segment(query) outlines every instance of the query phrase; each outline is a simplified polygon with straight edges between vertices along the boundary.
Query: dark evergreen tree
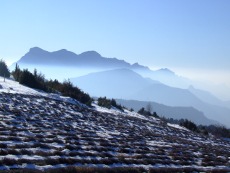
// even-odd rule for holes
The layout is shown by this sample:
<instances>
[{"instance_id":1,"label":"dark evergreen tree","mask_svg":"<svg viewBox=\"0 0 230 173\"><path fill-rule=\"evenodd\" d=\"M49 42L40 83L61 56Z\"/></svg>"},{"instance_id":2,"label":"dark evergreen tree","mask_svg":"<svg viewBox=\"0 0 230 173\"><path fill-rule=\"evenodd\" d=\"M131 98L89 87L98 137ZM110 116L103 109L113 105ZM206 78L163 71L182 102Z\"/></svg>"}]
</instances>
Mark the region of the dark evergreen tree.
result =
<instances>
[{"instance_id":1,"label":"dark evergreen tree","mask_svg":"<svg viewBox=\"0 0 230 173\"><path fill-rule=\"evenodd\" d=\"M132 108L131 107L130 112L133 112L135 110Z\"/></svg>"},{"instance_id":2,"label":"dark evergreen tree","mask_svg":"<svg viewBox=\"0 0 230 173\"><path fill-rule=\"evenodd\" d=\"M10 73L8 68L4 60L1 59L0 62L0 76L8 78L10 77Z\"/></svg>"},{"instance_id":3,"label":"dark evergreen tree","mask_svg":"<svg viewBox=\"0 0 230 173\"><path fill-rule=\"evenodd\" d=\"M117 106L117 104L115 100L116 99L112 99L111 101L111 105L115 107Z\"/></svg>"},{"instance_id":4,"label":"dark evergreen tree","mask_svg":"<svg viewBox=\"0 0 230 173\"><path fill-rule=\"evenodd\" d=\"M198 132L198 128L197 128L196 124L186 119L187 120L182 121L181 119L180 125L185 127L190 130L196 132Z\"/></svg>"},{"instance_id":5,"label":"dark evergreen tree","mask_svg":"<svg viewBox=\"0 0 230 173\"><path fill-rule=\"evenodd\" d=\"M19 81L19 76L20 78L21 71L18 64L16 64L14 72L13 70L12 73L13 76L16 81Z\"/></svg>"},{"instance_id":6,"label":"dark evergreen tree","mask_svg":"<svg viewBox=\"0 0 230 173\"><path fill-rule=\"evenodd\" d=\"M143 107L136 113L142 114L140 115L144 115L145 111L145 108Z\"/></svg>"},{"instance_id":7,"label":"dark evergreen tree","mask_svg":"<svg viewBox=\"0 0 230 173\"><path fill-rule=\"evenodd\" d=\"M28 69L26 69L22 71L19 78L19 83L27 86L33 88L37 88L37 82L34 76L31 72L28 71Z\"/></svg>"},{"instance_id":8,"label":"dark evergreen tree","mask_svg":"<svg viewBox=\"0 0 230 173\"><path fill-rule=\"evenodd\" d=\"M62 83L61 83L57 80L49 80L51 81L46 81L45 83L47 90L47 91L52 92L59 92L64 96L68 96L77 100L81 102L90 106L92 101L91 97L86 93L85 93L78 88L79 87L73 86L73 84L68 80L67 80Z\"/></svg>"},{"instance_id":9,"label":"dark evergreen tree","mask_svg":"<svg viewBox=\"0 0 230 173\"><path fill-rule=\"evenodd\" d=\"M112 105L111 106L111 101L105 97L101 97L99 98L98 99L98 105L104 107L108 108L109 109L110 109Z\"/></svg>"},{"instance_id":10,"label":"dark evergreen tree","mask_svg":"<svg viewBox=\"0 0 230 173\"><path fill-rule=\"evenodd\" d=\"M153 116L148 110L147 112L143 106L138 112L139 114L149 116Z\"/></svg>"},{"instance_id":11,"label":"dark evergreen tree","mask_svg":"<svg viewBox=\"0 0 230 173\"><path fill-rule=\"evenodd\" d=\"M107 97L101 97L99 98L98 99L98 105L104 107L109 108L107 109L112 109L110 108L114 107L122 111L124 111L122 106L118 104L117 104L115 99L110 99L112 100L105 98Z\"/></svg>"},{"instance_id":12,"label":"dark evergreen tree","mask_svg":"<svg viewBox=\"0 0 230 173\"><path fill-rule=\"evenodd\" d=\"M155 118L159 118L158 114L155 112L152 114Z\"/></svg>"}]
</instances>

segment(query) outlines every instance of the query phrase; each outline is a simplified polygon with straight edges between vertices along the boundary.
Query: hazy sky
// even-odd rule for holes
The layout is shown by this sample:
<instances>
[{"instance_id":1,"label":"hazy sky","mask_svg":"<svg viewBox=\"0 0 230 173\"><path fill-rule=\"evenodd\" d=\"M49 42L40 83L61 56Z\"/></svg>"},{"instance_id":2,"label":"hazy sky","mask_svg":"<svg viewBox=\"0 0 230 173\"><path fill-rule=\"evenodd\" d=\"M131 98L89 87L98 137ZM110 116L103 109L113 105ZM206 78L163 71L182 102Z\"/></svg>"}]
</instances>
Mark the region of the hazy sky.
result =
<instances>
[{"instance_id":1,"label":"hazy sky","mask_svg":"<svg viewBox=\"0 0 230 173\"><path fill-rule=\"evenodd\" d=\"M137 62L152 67L168 67L183 75L182 73L195 77L205 76L210 78L212 72L217 72L221 74L221 82L230 85L230 0L80 0L0 0L0 58L5 59L9 63L16 61L21 57L32 47L37 46L47 50L52 51L65 48L78 54L84 51L91 50L95 50L105 57L116 57L120 59L124 59L131 63ZM220 80L216 74L215 81ZM207 73L201 75L198 73Z\"/></svg>"}]
</instances>

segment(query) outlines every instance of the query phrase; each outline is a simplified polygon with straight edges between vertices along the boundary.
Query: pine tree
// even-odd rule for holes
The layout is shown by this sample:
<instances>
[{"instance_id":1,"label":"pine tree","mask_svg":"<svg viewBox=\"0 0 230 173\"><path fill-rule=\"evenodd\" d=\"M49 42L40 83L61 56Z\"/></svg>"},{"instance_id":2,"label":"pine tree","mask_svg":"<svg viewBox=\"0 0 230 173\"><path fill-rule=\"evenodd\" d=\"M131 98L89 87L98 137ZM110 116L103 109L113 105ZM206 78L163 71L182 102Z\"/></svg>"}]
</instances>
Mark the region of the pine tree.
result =
<instances>
[{"instance_id":1,"label":"pine tree","mask_svg":"<svg viewBox=\"0 0 230 173\"><path fill-rule=\"evenodd\" d=\"M16 64L15 69L12 73L13 76L16 81L19 81L20 75L22 71L20 69L18 64Z\"/></svg>"},{"instance_id":2,"label":"pine tree","mask_svg":"<svg viewBox=\"0 0 230 173\"><path fill-rule=\"evenodd\" d=\"M8 68L4 60L1 59L0 62L0 76L4 77L5 79L5 77L9 78L10 77L10 73Z\"/></svg>"}]
</instances>

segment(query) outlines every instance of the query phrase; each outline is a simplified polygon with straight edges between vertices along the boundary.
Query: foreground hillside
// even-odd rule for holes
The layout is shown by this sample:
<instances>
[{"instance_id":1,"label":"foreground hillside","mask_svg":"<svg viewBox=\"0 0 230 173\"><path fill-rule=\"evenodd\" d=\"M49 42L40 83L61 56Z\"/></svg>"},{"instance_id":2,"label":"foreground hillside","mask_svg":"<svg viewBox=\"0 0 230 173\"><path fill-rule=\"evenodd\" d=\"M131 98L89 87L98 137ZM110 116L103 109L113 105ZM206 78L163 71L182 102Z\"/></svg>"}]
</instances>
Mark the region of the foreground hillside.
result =
<instances>
[{"instance_id":1,"label":"foreground hillside","mask_svg":"<svg viewBox=\"0 0 230 173\"><path fill-rule=\"evenodd\" d=\"M103 167L119 167L123 166L127 167L162 168L168 167L181 169L188 168L200 170L210 170L214 169L229 170L230 143L225 142L214 138L205 138L180 127L163 123L158 119L142 116L135 113L128 112L122 113L118 111L112 111L98 107L96 104L94 108L89 108L66 102L56 100L40 95L34 95L1 92L0 97L0 169L25 168L42 169L64 167L68 165L78 166Z\"/></svg>"}]
</instances>

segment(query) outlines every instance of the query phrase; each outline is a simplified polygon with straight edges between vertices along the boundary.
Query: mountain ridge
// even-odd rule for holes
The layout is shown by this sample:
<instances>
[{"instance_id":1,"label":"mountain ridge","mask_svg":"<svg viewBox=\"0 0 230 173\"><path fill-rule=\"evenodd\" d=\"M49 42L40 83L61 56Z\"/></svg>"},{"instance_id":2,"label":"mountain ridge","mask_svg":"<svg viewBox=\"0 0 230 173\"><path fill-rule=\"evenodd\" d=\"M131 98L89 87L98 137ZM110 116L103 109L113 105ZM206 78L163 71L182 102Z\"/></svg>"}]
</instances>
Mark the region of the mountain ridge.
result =
<instances>
[{"instance_id":1,"label":"mountain ridge","mask_svg":"<svg viewBox=\"0 0 230 173\"><path fill-rule=\"evenodd\" d=\"M192 86L191 86L187 89L203 101L213 105L224 106L225 106L229 108L230 108L230 102L226 101L223 101L219 99L212 94L210 92L198 89Z\"/></svg>"},{"instance_id":2,"label":"mountain ridge","mask_svg":"<svg viewBox=\"0 0 230 173\"><path fill-rule=\"evenodd\" d=\"M52 65L72 66L82 65L81 64L81 63L85 63L85 65L90 65L91 62L89 60L93 61L94 64L96 61L106 61L107 65L111 65L112 63L117 64L121 63L124 67L132 65L128 63L123 60L119 60L115 58L106 58L101 56L98 52L94 51L90 51L82 52L81 54L77 54L73 52L63 49L51 52L45 50L38 47L32 47L34 48L30 48L29 52L24 55L17 63L33 64ZM68 58L69 61L65 61L67 60L64 58ZM95 65L100 65L100 62L99 63Z\"/></svg>"},{"instance_id":3,"label":"mountain ridge","mask_svg":"<svg viewBox=\"0 0 230 173\"><path fill-rule=\"evenodd\" d=\"M159 83L158 81L154 81L149 79L144 79L140 74L136 73L131 70L124 68L121 69L118 69L99 72L95 73L91 73L85 76L77 77L79 78L72 78L70 79L73 84L77 85L84 90L93 96L101 96L114 97L116 94L118 98L123 98L127 96L127 95L131 95L133 92L137 92L140 89L154 83ZM93 88L92 84L94 84Z\"/></svg>"},{"instance_id":4,"label":"mountain ridge","mask_svg":"<svg viewBox=\"0 0 230 173\"><path fill-rule=\"evenodd\" d=\"M30 49L27 53L11 66L10 69L14 70L16 62L20 66L27 69L30 64L29 70L33 70L34 68L38 69L42 69L42 73L48 73L48 71L55 67L55 66L64 70L67 68L71 68L77 76L73 76L73 73L69 72L66 72L68 77L79 77L77 69L88 69L89 73L94 72L109 70L120 68L127 68L132 70L136 72L144 77L150 78L154 80L158 80L168 85L175 86L179 87L179 85L187 88L191 84L188 80L177 75L169 69L165 68L160 69L155 71L146 66L141 65L137 62L133 64L131 64L123 60L115 58L108 58L101 56L98 52L94 51L87 51L80 54L77 54L73 52L63 49L56 51L50 52L42 49L38 47L35 47ZM88 74L86 71L84 75ZM66 77L64 76L61 78L63 79Z\"/></svg>"},{"instance_id":5,"label":"mountain ridge","mask_svg":"<svg viewBox=\"0 0 230 173\"><path fill-rule=\"evenodd\" d=\"M152 112L156 112L160 117L171 118L179 120L182 119L187 119L197 124L197 125L201 124L204 125L219 124L217 123L219 122L208 119L203 113L204 112L199 111L196 109L192 107L167 106L163 104L155 103L157 102L130 100L126 100L116 99L117 102L123 106L124 106L130 109L134 109L135 112L139 111L142 107L146 109L146 108L149 104L152 109Z\"/></svg>"}]
</instances>

